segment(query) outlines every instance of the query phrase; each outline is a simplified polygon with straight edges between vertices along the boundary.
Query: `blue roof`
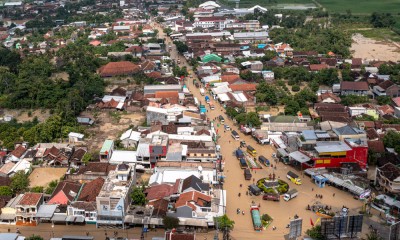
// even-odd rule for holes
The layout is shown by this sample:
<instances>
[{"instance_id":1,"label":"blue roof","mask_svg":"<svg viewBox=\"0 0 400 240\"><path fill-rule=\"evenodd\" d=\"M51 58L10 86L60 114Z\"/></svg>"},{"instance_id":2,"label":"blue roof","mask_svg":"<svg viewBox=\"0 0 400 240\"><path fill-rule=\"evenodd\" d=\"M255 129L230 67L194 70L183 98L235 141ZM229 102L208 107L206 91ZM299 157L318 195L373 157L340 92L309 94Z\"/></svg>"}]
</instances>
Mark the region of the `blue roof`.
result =
<instances>
[{"instance_id":1,"label":"blue roof","mask_svg":"<svg viewBox=\"0 0 400 240\"><path fill-rule=\"evenodd\" d=\"M305 140L317 140L317 137L314 130L303 130L302 132L302 136L303 136Z\"/></svg>"}]
</instances>

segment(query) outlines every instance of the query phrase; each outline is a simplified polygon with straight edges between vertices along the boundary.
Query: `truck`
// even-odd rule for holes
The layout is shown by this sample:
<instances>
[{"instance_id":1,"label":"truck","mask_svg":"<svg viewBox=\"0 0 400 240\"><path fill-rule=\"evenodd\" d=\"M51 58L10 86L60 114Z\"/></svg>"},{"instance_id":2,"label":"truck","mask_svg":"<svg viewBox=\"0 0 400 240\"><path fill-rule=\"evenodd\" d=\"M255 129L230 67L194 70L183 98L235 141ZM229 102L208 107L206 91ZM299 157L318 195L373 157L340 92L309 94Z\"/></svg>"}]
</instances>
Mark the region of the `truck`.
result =
<instances>
[{"instance_id":1,"label":"truck","mask_svg":"<svg viewBox=\"0 0 400 240\"><path fill-rule=\"evenodd\" d=\"M301 180L298 175L291 171L288 171L287 176L287 177L289 180L297 185L301 185L301 183L302 185Z\"/></svg>"},{"instance_id":2,"label":"truck","mask_svg":"<svg viewBox=\"0 0 400 240\"><path fill-rule=\"evenodd\" d=\"M205 96L205 100L207 104L210 100L209 96Z\"/></svg>"},{"instance_id":3,"label":"truck","mask_svg":"<svg viewBox=\"0 0 400 240\"><path fill-rule=\"evenodd\" d=\"M259 189L255 184L252 184L248 186L248 191L249 189L250 193L256 196L259 196L261 193L260 187Z\"/></svg>"},{"instance_id":4,"label":"truck","mask_svg":"<svg viewBox=\"0 0 400 240\"><path fill-rule=\"evenodd\" d=\"M244 174L245 180L251 180L252 179L252 175L250 171L250 169L244 169Z\"/></svg>"},{"instance_id":5,"label":"truck","mask_svg":"<svg viewBox=\"0 0 400 240\"><path fill-rule=\"evenodd\" d=\"M261 216L259 210L260 209L256 206L251 206L250 212L251 212L252 219L253 225L255 231L262 231L263 227L261 220Z\"/></svg>"},{"instance_id":6,"label":"truck","mask_svg":"<svg viewBox=\"0 0 400 240\"><path fill-rule=\"evenodd\" d=\"M205 93L205 92L204 88L200 88L200 93L203 97Z\"/></svg>"},{"instance_id":7,"label":"truck","mask_svg":"<svg viewBox=\"0 0 400 240\"><path fill-rule=\"evenodd\" d=\"M268 167L270 166L270 161L262 155L261 154L258 158L259 162Z\"/></svg>"},{"instance_id":8,"label":"truck","mask_svg":"<svg viewBox=\"0 0 400 240\"><path fill-rule=\"evenodd\" d=\"M236 149L235 154L237 158L237 159L244 158L244 154L242 150L240 149Z\"/></svg>"},{"instance_id":9,"label":"truck","mask_svg":"<svg viewBox=\"0 0 400 240\"><path fill-rule=\"evenodd\" d=\"M293 189L289 190L285 195L284 193L284 197L283 197L285 201L288 201L296 197L297 197L298 193L297 189Z\"/></svg>"},{"instance_id":10,"label":"truck","mask_svg":"<svg viewBox=\"0 0 400 240\"><path fill-rule=\"evenodd\" d=\"M245 159L244 158L240 158L239 160L241 168L244 169L248 168L248 165Z\"/></svg>"}]
</instances>

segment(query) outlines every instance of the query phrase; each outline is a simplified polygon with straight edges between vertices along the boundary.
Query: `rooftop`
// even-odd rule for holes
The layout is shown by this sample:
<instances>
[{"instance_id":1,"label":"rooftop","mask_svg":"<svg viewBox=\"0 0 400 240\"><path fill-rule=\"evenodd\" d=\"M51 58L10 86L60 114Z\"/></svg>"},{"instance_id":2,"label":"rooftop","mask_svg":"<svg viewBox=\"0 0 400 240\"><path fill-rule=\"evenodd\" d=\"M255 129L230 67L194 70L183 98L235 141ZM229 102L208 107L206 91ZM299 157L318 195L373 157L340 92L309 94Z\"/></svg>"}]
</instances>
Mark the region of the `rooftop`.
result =
<instances>
[{"instance_id":1,"label":"rooftop","mask_svg":"<svg viewBox=\"0 0 400 240\"><path fill-rule=\"evenodd\" d=\"M98 197L103 197L120 198L124 198L126 194L127 194L130 187L131 182L130 180L126 181L124 181L117 179L118 172L116 171L110 171L110 172L107 178L104 183L103 187L102 187L100 193L99 191Z\"/></svg>"},{"instance_id":2,"label":"rooftop","mask_svg":"<svg viewBox=\"0 0 400 240\"><path fill-rule=\"evenodd\" d=\"M318 153L335 152L339 152L350 151L351 149L346 143L339 141L318 141L316 144L315 149Z\"/></svg>"},{"instance_id":3,"label":"rooftop","mask_svg":"<svg viewBox=\"0 0 400 240\"><path fill-rule=\"evenodd\" d=\"M38 204L40 200L43 196L43 194L41 193L35 193L27 192L29 193L25 193L22 198L18 203L18 205L25 205L34 206Z\"/></svg>"}]
</instances>

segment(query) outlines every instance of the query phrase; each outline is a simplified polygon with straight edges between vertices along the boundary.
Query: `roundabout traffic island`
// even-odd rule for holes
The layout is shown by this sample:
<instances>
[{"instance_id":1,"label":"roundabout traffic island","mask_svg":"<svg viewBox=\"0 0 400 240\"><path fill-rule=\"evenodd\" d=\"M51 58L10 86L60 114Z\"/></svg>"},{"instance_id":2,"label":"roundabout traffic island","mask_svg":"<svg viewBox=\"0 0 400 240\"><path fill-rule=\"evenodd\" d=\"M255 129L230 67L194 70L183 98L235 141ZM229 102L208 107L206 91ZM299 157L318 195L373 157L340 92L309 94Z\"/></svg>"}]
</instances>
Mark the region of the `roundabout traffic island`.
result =
<instances>
[{"instance_id":1,"label":"roundabout traffic island","mask_svg":"<svg viewBox=\"0 0 400 240\"><path fill-rule=\"evenodd\" d=\"M278 179L270 178L266 177L268 178L263 178L258 180L257 183L257 187L261 189L264 193L269 193L282 195L286 193L289 189L289 185L285 181Z\"/></svg>"}]
</instances>

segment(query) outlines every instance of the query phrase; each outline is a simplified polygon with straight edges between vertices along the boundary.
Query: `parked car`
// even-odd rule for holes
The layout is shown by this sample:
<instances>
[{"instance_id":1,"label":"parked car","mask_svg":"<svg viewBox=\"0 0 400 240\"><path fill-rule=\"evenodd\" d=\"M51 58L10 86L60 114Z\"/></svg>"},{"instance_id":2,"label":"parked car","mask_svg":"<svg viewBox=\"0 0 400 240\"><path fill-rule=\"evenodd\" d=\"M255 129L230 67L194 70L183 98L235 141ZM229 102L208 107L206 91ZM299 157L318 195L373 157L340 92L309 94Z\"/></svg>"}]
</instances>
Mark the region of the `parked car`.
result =
<instances>
[{"instance_id":1,"label":"parked car","mask_svg":"<svg viewBox=\"0 0 400 240\"><path fill-rule=\"evenodd\" d=\"M224 126L225 130L230 131L230 126L225 124Z\"/></svg>"}]
</instances>

